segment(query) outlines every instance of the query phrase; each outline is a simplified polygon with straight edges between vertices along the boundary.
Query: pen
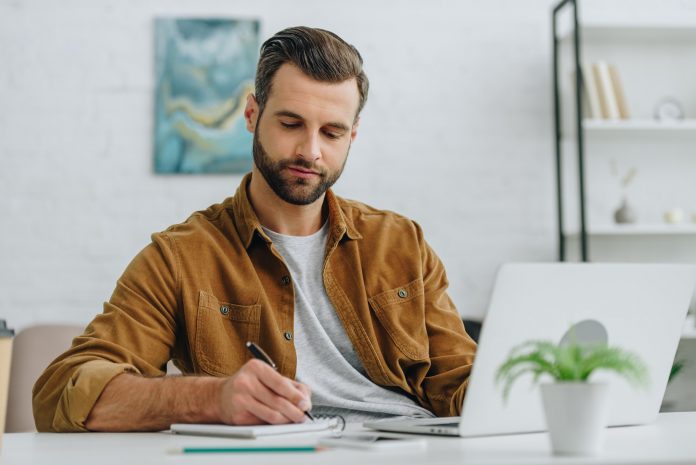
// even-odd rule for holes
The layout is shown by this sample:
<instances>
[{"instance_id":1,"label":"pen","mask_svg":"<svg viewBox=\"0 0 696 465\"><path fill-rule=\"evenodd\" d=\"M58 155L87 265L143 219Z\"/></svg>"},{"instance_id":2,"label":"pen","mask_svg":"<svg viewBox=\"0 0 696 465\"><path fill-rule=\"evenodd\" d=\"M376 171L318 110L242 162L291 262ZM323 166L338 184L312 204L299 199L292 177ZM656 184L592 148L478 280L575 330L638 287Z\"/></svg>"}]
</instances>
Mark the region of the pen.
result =
<instances>
[{"instance_id":1,"label":"pen","mask_svg":"<svg viewBox=\"0 0 696 465\"><path fill-rule=\"evenodd\" d=\"M325 449L325 448L314 446L266 446L264 447L190 447L176 448L169 450L170 453L193 454L220 453L275 453L298 452L317 452Z\"/></svg>"},{"instance_id":2,"label":"pen","mask_svg":"<svg viewBox=\"0 0 696 465\"><path fill-rule=\"evenodd\" d=\"M253 342L249 341L245 344L247 348L255 358L260 360L266 363L271 366L275 370L277 370L277 367L271 358L256 344ZM315 419L308 410L303 413L311 420L315 422Z\"/></svg>"}]
</instances>

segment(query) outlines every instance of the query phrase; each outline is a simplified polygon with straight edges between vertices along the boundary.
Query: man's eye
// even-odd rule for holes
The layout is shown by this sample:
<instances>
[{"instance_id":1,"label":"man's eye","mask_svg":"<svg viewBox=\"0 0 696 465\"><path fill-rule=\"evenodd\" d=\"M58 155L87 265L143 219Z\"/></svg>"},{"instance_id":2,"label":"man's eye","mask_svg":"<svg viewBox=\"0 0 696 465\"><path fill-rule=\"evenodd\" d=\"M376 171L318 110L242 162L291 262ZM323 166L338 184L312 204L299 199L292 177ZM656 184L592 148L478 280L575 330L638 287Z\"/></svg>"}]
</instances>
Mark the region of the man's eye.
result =
<instances>
[{"instance_id":1,"label":"man's eye","mask_svg":"<svg viewBox=\"0 0 696 465\"><path fill-rule=\"evenodd\" d=\"M325 135L330 139L336 139L340 138L341 135L336 133L330 132L324 132Z\"/></svg>"},{"instance_id":2,"label":"man's eye","mask_svg":"<svg viewBox=\"0 0 696 465\"><path fill-rule=\"evenodd\" d=\"M288 128L290 129L299 127L301 125L298 123L291 123L281 122L281 125L286 128Z\"/></svg>"}]
</instances>

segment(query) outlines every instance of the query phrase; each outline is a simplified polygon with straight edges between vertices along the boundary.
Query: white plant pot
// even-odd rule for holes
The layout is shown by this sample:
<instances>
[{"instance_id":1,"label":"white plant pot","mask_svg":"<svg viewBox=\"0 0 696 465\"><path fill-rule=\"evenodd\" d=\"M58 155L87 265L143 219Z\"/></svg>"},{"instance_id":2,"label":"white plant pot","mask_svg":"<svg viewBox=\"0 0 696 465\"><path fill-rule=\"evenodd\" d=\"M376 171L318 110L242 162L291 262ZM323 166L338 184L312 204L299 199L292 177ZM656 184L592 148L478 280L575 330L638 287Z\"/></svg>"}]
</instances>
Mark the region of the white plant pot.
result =
<instances>
[{"instance_id":1,"label":"white plant pot","mask_svg":"<svg viewBox=\"0 0 696 465\"><path fill-rule=\"evenodd\" d=\"M541 385L541 391L547 425L549 431L553 453L559 455L596 455L601 452L605 428L607 424L608 414L608 385L601 383L575 382L558 382Z\"/></svg>"}]
</instances>

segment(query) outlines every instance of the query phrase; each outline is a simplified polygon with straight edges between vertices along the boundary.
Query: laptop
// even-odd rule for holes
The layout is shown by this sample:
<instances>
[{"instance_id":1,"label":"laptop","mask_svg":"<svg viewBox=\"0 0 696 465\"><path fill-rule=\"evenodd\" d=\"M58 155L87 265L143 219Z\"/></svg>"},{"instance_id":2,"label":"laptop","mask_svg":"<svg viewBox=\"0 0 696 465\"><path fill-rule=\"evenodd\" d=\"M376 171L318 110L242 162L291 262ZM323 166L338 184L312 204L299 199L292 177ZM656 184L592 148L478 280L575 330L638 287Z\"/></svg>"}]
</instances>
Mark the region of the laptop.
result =
<instances>
[{"instance_id":1,"label":"laptop","mask_svg":"<svg viewBox=\"0 0 696 465\"><path fill-rule=\"evenodd\" d=\"M610 383L609 426L644 424L656 420L696 283L696 266L659 264L570 264L566 263L526 264L504 264L498 272L489 308L482 326L477 352L464 401L461 417L418 419L390 419L364 422L364 427L386 431L468 437L546 431L539 387L532 384L531 376L519 378L512 388L507 402L503 402L501 386L495 383L495 372L508 356L511 349L525 341L542 339L557 342L568 337L570 328L574 326L573 336L583 341L604 341L639 354L647 365L650 379L646 388L636 388L614 374L598 371L590 379Z\"/></svg>"}]
</instances>

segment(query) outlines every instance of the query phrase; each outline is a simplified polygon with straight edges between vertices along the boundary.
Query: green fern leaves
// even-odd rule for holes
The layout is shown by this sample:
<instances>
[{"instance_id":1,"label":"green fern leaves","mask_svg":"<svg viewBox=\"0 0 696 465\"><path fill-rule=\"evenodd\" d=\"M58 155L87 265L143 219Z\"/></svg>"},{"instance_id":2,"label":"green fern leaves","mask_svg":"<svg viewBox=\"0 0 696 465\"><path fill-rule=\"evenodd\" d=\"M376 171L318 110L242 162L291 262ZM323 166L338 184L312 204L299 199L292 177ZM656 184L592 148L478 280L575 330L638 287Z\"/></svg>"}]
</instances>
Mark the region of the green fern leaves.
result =
<instances>
[{"instance_id":1,"label":"green fern leaves","mask_svg":"<svg viewBox=\"0 0 696 465\"><path fill-rule=\"evenodd\" d=\"M496 376L496 382L503 385L503 398L507 400L511 387L520 376L532 373L534 382L538 382L540 376L547 375L556 381L565 382L571 381L578 382L586 382L593 372L600 370L605 370L614 372L625 378L630 383L640 387L648 383L647 367L637 355L617 347L611 347L604 344L586 345L575 344L563 345L558 345L548 341L528 341L512 349L508 358L498 370Z\"/></svg>"}]
</instances>

